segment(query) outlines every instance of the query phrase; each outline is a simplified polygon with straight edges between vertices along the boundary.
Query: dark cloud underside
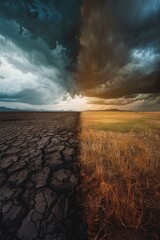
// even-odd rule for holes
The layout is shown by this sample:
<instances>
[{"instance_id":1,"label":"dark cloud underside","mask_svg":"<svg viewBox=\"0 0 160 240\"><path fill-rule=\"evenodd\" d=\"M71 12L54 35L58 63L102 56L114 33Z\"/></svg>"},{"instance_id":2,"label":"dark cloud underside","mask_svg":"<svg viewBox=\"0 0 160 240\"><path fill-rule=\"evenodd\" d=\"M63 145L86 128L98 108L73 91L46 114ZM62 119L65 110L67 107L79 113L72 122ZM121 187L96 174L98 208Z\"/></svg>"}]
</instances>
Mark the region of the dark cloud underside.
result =
<instances>
[{"instance_id":1,"label":"dark cloud underside","mask_svg":"<svg viewBox=\"0 0 160 240\"><path fill-rule=\"evenodd\" d=\"M68 1L64 0L45 0L4 0L0 2L0 71L1 79L5 80L1 81L0 94L0 101L14 101L38 104L54 103L56 96L63 98L63 94L70 91L71 94L73 94L75 87L73 79L73 71L76 67L77 63L77 58L79 50L79 39L81 15L81 8L82 0L72 0ZM12 85L12 89L9 85L10 80ZM9 87L7 91L7 83Z\"/></svg>"},{"instance_id":2,"label":"dark cloud underside","mask_svg":"<svg viewBox=\"0 0 160 240\"><path fill-rule=\"evenodd\" d=\"M122 0L118 1L114 0L101 0L103 1L92 0L94 1L86 0L83 7L82 16L83 21L81 39L81 45L82 45L79 57L79 71L78 82L84 92L89 96L95 96L105 98L117 98L125 96L129 94L150 93L155 93L160 92L160 2L157 0L149 1L151 0Z\"/></svg>"},{"instance_id":3,"label":"dark cloud underside","mask_svg":"<svg viewBox=\"0 0 160 240\"><path fill-rule=\"evenodd\" d=\"M21 0L5 0L0 2L0 12L1 16L11 21L15 20L19 25L19 29L17 30L21 36L24 32L24 28L30 32L32 39L42 38L48 45L50 49L54 49L56 46L56 42L57 42L65 47L67 52L72 58L77 56L78 47L79 41L79 33L80 15L80 11L82 0L72 0L68 1L64 0L46 0L48 1L40 0L27 0L29 1Z\"/></svg>"}]
</instances>

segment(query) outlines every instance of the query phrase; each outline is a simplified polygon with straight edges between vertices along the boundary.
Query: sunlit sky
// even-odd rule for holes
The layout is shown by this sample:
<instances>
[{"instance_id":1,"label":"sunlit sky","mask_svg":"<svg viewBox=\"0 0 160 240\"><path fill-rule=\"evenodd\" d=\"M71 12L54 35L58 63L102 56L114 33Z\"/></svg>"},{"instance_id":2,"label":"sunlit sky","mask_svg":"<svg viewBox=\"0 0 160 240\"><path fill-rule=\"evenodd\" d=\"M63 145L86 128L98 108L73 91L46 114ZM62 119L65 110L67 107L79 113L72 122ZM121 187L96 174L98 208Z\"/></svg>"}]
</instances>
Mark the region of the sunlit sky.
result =
<instances>
[{"instance_id":1,"label":"sunlit sky","mask_svg":"<svg viewBox=\"0 0 160 240\"><path fill-rule=\"evenodd\" d=\"M68 1L64 0L49 0L45 3L41 0L31 0L31 1L19 0L15 1L9 0L0 1L0 107L15 109L40 110L71 110L75 111L113 109L144 111L160 111L160 20L160 4L159 0L132 0L128 1L124 0L107 0L103 1L95 0L72 0Z\"/></svg>"}]
</instances>

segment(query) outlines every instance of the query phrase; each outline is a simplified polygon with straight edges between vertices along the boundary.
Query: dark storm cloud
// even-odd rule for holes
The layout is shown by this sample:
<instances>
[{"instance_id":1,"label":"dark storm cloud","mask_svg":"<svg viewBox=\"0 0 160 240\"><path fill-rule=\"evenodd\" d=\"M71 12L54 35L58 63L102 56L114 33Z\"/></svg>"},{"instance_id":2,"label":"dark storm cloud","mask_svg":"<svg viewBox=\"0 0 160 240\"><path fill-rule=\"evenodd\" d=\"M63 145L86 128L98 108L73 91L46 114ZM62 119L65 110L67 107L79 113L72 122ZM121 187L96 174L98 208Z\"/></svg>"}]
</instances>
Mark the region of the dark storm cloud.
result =
<instances>
[{"instance_id":1,"label":"dark storm cloud","mask_svg":"<svg viewBox=\"0 0 160 240\"><path fill-rule=\"evenodd\" d=\"M160 93L160 0L118 0L104 0L100 1L94 0L93 1L85 0L82 12L83 20L81 38L81 50L79 56L79 74L77 77L79 85L84 93L90 96L105 98L120 98L130 94L153 93Z\"/></svg>"},{"instance_id":2,"label":"dark storm cloud","mask_svg":"<svg viewBox=\"0 0 160 240\"><path fill-rule=\"evenodd\" d=\"M70 64L69 57L63 54L63 48L61 45L57 44L56 48L52 50L48 50L48 45L42 40L39 38L35 41L36 40L31 40L28 36L29 33L25 30L25 34L22 36L13 37L12 32L16 33L17 25L14 21L13 23L7 21L7 23L3 20L0 25L4 22L7 27L7 31L4 32L6 34L0 33L0 57L1 61L0 70L1 79L0 84L0 101L4 100L9 101L9 100L14 101L18 100L18 102L35 103L41 104L52 103L55 101L55 96L59 97L72 86L73 89L74 84L72 79L72 75L67 69L68 64ZM10 39L9 29L12 36ZM19 94L23 91L25 94ZM26 97L26 93L29 97ZM28 91L28 95L26 92ZM30 93L34 93L33 95Z\"/></svg>"},{"instance_id":3,"label":"dark storm cloud","mask_svg":"<svg viewBox=\"0 0 160 240\"><path fill-rule=\"evenodd\" d=\"M44 98L43 100L42 95L39 91L38 93L38 90L27 89L22 91L21 91L15 94L4 94L0 96L0 99L3 103L3 101L8 102L16 102L27 103L31 104L40 105L44 103Z\"/></svg>"},{"instance_id":4,"label":"dark storm cloud","mask_svg":"<svg viewBox=\"0 0 160 240\"><path fill-rule=\"evenodd\" d=\"M68 1L64 0L46 0L48 1L40 0L30 0L26 1L24 0L5 0L0 2L0 15L5 18L9 20L14 20L19 24L17 31L22 36L24 32L24 28L28 30L31 34L32 39L42 38L48 45L53 50L56 46L57 42L65 47L67 52L72 58L76 57L77 53L79 38L80 11L82 0L72 0Z\"/></svg>"},{"instance_id":5,"label":"dark storm cloud","mask_svg":"<svg viewBox=\"0 0 160 240\"><path fill-rule=\"evenodd\" d=\"M82 0L73 1L57 0L52 1L34 0L24 1L26 0L5 0L0 2L0 73L1 77L0 90L0 101L25 102L31 104L45 104L54 103L56 99L67 92L74 92L75 85L73 81L73 74L72 70L76 68L76 60L79 47L80 11Z\"/></svg>"},{"instance_id":6,"label":"dark storm cloud","mask_svg":"<svg viewBox=\"0 0 160 240\"><path fill-rule=\"evenodd\" d=\"M128 95L124 97L120 98L112 99L105 99L99 98L93 99L92 98L87 102L90 104L107 105L114 105L118 106L131 104L137 102L141 102L141 105L146 106L152 105L153 107L156 104L160 104L160 95L158 94L131 94L133 95Z\"/></svg>"}]
</instances>

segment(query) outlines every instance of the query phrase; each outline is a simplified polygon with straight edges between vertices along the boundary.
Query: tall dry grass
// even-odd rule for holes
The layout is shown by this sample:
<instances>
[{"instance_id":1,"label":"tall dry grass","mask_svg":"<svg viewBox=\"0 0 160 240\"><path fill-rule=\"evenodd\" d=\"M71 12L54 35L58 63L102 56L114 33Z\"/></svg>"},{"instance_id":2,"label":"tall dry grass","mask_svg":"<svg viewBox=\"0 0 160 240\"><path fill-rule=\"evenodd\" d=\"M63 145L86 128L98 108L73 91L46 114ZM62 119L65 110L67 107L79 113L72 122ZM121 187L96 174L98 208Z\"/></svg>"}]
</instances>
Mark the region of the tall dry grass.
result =
<instances>
[{"instance_id":1,"label":"tall dry grass","mask_svg":"<svg viewBox=\"0 0 160 240\"><path fill-rule=\"evenodd\" d=\"M106 239L110 239L110 229L121 227L136 229L144 229L152 224L152 220L154 216L150 216L150 209L160 209L160 140L159 142L160 136L156 130L148 129L141 131L133 131L126 133L120 133L108 131L98 131L84 127L81 133L81 150L82 172L83 179L82 184L82 188L84 208L84 212L88 225L89 239L99 240Z\"/></svg>"}]
</instances>

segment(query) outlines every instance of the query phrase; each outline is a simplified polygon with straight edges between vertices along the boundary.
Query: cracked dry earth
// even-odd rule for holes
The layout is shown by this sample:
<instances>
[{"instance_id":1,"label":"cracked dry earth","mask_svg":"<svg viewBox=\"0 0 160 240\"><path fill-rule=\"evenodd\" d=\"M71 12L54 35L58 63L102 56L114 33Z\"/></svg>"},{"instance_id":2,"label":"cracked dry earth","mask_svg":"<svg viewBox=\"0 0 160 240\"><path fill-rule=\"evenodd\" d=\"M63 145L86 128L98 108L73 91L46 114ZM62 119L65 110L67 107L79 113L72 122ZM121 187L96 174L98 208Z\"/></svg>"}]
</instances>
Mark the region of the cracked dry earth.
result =
<instances>
[{"instance_id":1,"label":"cracked dry earth","mask_svg":"<svg viewBox=\"0 0 160 240\"><path fill-rule=\"evenodd\" d=\"M85 239L82 232L82 223L76 198L78 182L79 182L79 165L77 157L78 153L78 145L77 136L78 130L77 126L79 117L78 113L37 113L37 115L34 113L1 113L0 118L0 240L70 240Z\"/></svg>"}]
</instances>

